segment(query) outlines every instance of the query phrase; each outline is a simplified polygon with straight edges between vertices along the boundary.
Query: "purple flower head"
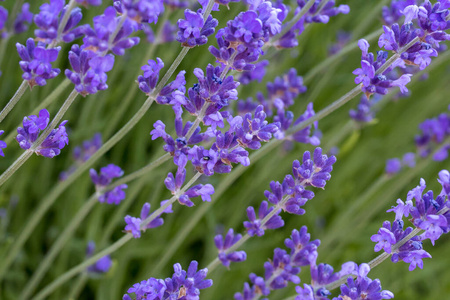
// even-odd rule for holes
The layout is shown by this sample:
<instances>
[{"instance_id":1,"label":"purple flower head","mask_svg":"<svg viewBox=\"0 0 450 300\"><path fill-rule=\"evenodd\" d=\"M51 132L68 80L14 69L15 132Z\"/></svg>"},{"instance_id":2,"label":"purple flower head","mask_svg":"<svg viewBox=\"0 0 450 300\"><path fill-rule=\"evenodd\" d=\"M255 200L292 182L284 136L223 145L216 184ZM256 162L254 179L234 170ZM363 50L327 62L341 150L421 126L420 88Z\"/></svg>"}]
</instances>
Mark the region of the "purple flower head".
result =
<instances>
[{"instance_id":1,"label":"purple flower head","mask_svg":"<svg viewBox=\"0 0 450 300\"><path fill-rule=\"evenodd\" d=\"M87 140L83 141L82 145L80 146L75 147L73 151L73 157L76 161L81 163L87 161L102 145L102 138L101 133L97 133L89 140Z\"/></svg>"},{"instance_id":2,"label":"purple flower head","mask_svg":"<svg viewBox=\"0 0 450 300\"><path fill-rule=\"evenodd\" d=\"M299 231L294 229L291 234L290 238L285 239L285 243L286 247L290 249L290 253L292 264L298 267L314 264L318 256L317 248L320 244L320 240L310 240L310 235L307 231L307 227L303 225Z\"/></svg>"},{"instance_id":3,"label":"purple flower head","mask_svg":"<svg viewBox=\"0 0 450 300\"><path fill-rule=\"evenodd\" d=\"M119 167L113 164L110 164L105 167L101 167L99 175L94 169L90 169L90 175L93 182L96 186L101 187L105 187L112 183L112 179L120 177L124 174L123 170Z\"/></svg>"},{"instance_id":4,"label":"purple flower head","mask_svg":"<svg viewBox=\"0 0 450 300\"><path fill-rule=\"evenodd\" d=\"M311 286L307 284L304 284L304 287L296 286L296 291L298 295L296 296L295 300L314 300L316 299L314 295L314 288Z\"/></svg>"},{"instance_id":5,"label":"purple flower head","mask_svg":"<svg viewBox=\"0 0 450 300\"><path fill-rule=\"evenodd\" d=\"M259 208L258 215L258 219L257 217L254 208L251 206L247 208L247 214L249 221L244 221L244 226L247 230L247 233L251 236L255 235L260 236L264 235L266 229L276 229L284 226L284 222L280 216L279 217L280 210L275 213L265 224L262 224L262 220L270 213L276 208L270 206L270 209L267 201L263 201Z\"/></svg>"},{"instance_id":6,"label":"purple flower head","mask_svg":"<svg viewBox=\"0 0 450 300\"><path fill-rule=\"evenodd\" d=\"M376 300L387 299L391 299L394 297L393 293L387 290L381 290L381 285L379 279L373 280L367 277L370 267L366 264L361 264L359 267L359 273L357 273L357 278L355 279L351 277L347 278L347 283L340 286L341 292L337 298L333 298L333 300L347 300L370 299Z\"/></svg>"},{"instance_id":7,"label":"purple flower head","mask_svg":"<svg viewBox=\"0 0 450 300\"><path fill-rule=\"evenodd\" d=\"M66 25L62 31L62 36L58 36L58 27L63 17L66 12L67 6L65 7L65 0L50 0L50 3L46 3L40 6L40 12L34 16L34 21L39 29L35 29L35 34L39 41L43 42L46 44L63 42L68 43L82 36L86 27L84 26L74 27L81 21L82 17L81 8L75 8L70 11L70 15Z\"/></svg>"},{"instance_id":8,"label":"purple flower head","mask_svg":"<svg viewBox=\"0 0 450 300\"><path fill-rule=\"evenodd\" d=\"M67 145L69 141L65 126L65 124L68 122L63 120L57 128L53 129L43 142L36 148L35 152L36 154L51 158L60 154L61 150Z\"/></svg>"},{"instance_id":9,"label":"purple flower head","mask_svg":"<svg viewBox=\"0 0 450 300\"><path fill-rule=\"evenodd\" d=\"M123 300L129 300L133 299L137 300L152 299L156 300L157 299L164 299L163 296L166 290L166 285L164 280L160 279L150 278L150 279L142 281L133 285L132 287L127 290L127 294L123 295ZM128 294L133 294L134 292L135 297L131 298Z\"/></svg>"},{"instance_id":10,"label":"purple flower head","mask_svg":"<svg viewBox=\"0 0 450 300\"><path fill-rule=\"evenodd\" d=\"M3 149L7 147L7 146L6 142L5 142L1 140L0 141L0 154L3 158L4 156L4 154ZM4 130L0 130L0 137L4 132Z\"/></svg>"},{"instance_id":11,"label":"purple flower head","mask_svg":"<svg viewBox=\"0 0 450 300\"><path fill-rule=\"evenodd\" d=\"M266 296L270 294L270 289L266 285L265 279L253 273L252 272L249 276L250 282L251 282L251 286L246 282L244 285L243 293L235 293L234 298L234 299L239 300L248 300L253 299L259 295L261 295ZM264 298L262 299L266 299L268 298Z\"/></svg>"},{"instance_id":12,"label":"purple flower head","mask_svg":"<svg viewBox=\"0 0 450 300\"><path fill-rule=\"evenodd\" d=\"M194 70L194 74L198 79L198 83L188 90L188 98L183 106L187 111L193 115L198 115L205 102L209 103L208 109L206 110L203 122L207 125L211 125L211 118L215 118L221 108L228 106L230 101L238 99L236 87L240 84L234 80L233 76L226 76L223 80L220 78L222 71L222 67L215 67L209 64L206 68L206 75L201 69L197 68Z\"/></svg>"},{"instance_id":13,"label":"purple flower head","mask_svg":"<svg viewBox=\"0 0 450 300\"><path fill-rule=\"evenodd\" d=\"M442 190L440 194L441 195L445 195L448 197L450 197L450 174L448 170L441 170L439 173L439 177L438 181L442 186Z\"/></svg>"},{"instance_id":14,"label":"purple flower head","mask_svg":"<svg viewBox=\"0 0 450 300\"><path fill-rule=\"evenodd\" d=\"M236 251L228 252L226 251L243 237L240 233L235 235L233 229L230 228L224 238L222 235L216 235L214 239L215 246L218 250L218 257L219 259L225 267L229 267L231 262L240 262L245 261L247 257L245 251Z\"/></svg>"},{"instance_id":15,"label":"purple flower head","mask_svg":"<svg viewBox=\"0 0 450 300\"><path fill-rule=\"evenodd\" d=\"M15 34L18 34L24 32L28 30L29 26L33 21L33 16L34 16L29 10L30 4L25 2L22 6L21 11L18 13L13 25L13 29ZM2 26L0 24L0 31Z\"/></svg>"},{"instance_id":16,"label":"purple flower head","mask_svg":"<svg viewBox=\"0 0 450 300\"><path fill-rule=\"evenodd\" d=\"M362 59L361 64L361 68L359 68L353 71L354 76L355 75L359 75L355 78L355 83L359 85L362 81L364 87L368 87L371 83L371 79L374 78L375 74L375 70L373 66L367 61Z\"/></svg>"},{"instance_id":17,"label":"purple flower head","mask_svg":"<svg viewBox=\"0 0 450 300\"><path fill-rule=\"evenodd\" d=\"M177 116L177 118L181 118L182 111L176 107L180 107L187 104L185 95L186 91L186 84L185 75L186 71L182 70L177 74L176 79L161 89L155 101L159 104L165 105L169 105L173 106L173 108Z\"/></svg>"},{"instance_id":18,"label":"purple flower head","mask_svg":"<svg viewBox=\"0 0 450 300\"><path fill-rule=\"evenodd\" d=\"M65 74L75 85L75 89L83 96L96 93L100 90L104 90L108 88L108 85L106 84L107 78L106 72L109 72L112 68L114 64L114 57L111 53L104 56L98 56L92 51L83 50L77 45L73 45L69 54L69 60L73 70L66 69Z\"/></svg>"},{"instance_id":19,"label":"purple flower head","mask_svg":"<svg viewBox=\"0 0 450 300\"><path fill-rule=\"evenodd\" d=\"M128 187L125 183L117 186L112 189L105 191L106 187L112 182L112 179L120 177L124 174L123 170L119 167L113 164L109 164L109 165L100 169L99 175L94 169L90 169L90 175L93 182L96 186L98 197L99 202L118 205L121 201L125 199L125 193L126 192L122 191Z\"/></svg>"},{"instance_id":20,"label":"purple flower head","mask_svg":"<svg viewBox=\"0 0 450 300\"><path fill-rule=\"evenodd\" d=\"M92 274L96 274L107 273L110 269L112 265L112 261L110 255L106 255L95 262L95 263L88 267L87 271ZM86 253L87 257L91 257L95 250L95 243L92 241L90 241L87 246Z\"/></svg>"},{"instance_id":21,"label":"purple flower head","mask_svg":"<svg viewBox=\"0 0 450 300\"><path fill-rule=\"evenodd\" d=\"M280 128L280 122L269 123L266 119L267 116L262 105L259 105L255 110L254 117L251 113L247 113L241 120L242 120L239 125L236 129L237 142L243 147L253 149L259 149L261 146L261 142L268 142L272 137Z\"/></svg>"},{"instance_id":22,"label":"purple flower head","mask_svg":"<svg viewBox=\"0 0 450 300\"><path fill-rule=\"evenodd\" d=\"M61 47L57 47L52 49L46 49L43 44L40 43L36 46L32 38L29 38L26 43L26 46L22 45L19 43L16 44L17 50L21 60L19 64L23 72L22 78L28 81L31 88L35 85L43 86L46 85L46 80L54 78L60 73L60 69L52 67L51 63L57 59Z\"/></svg>"},{"instance_id":23,"label":"purple flower head","mask_svg":"<svg viewBox=\"0 0 450 300\"><path fill-rule=\"evenodd\" d=\"M23 127L19 127L17 130L18 134L16 139L19 143L19 146L23 149L29 149L31 146L37 139L41 130L42 132L47 126L50 120L50 116L48 111L46 109L42 109L39 113L39 116L32 115L27 117L24 117L23 122Z\"/></svg>"},{"instance_id":24,"label":"purple flower head","mask_svg":"<svg viewBox=\"0 0 450 300\"><path fill-rule=\"evenodd\" d=\"M158 20L158 16L164 12L164 5L162 0L137 0L139 1L131 0L119 0L114 2L114 6L117 11L122 14L127 13L127 18L135 22L142 23L140 22L150 23L154 23L156 24Z\"/></svg>"},{"instance_id":25,"label":"purple flower head","mask_svg":"<svg viewBox=\"0 0 450 300\"><path fill-rule=\"evenodd\" d=\"M160 70L164 67L164 65L163 61L159 58L157 58L157 61L151 60L149 60L147 65L142 66L141 68L144 72L143 75L139 75L138 77L138 81L139 87L142 91L148 95L149 95L154 88L155 88L159 78L159 74Z\"/></svg>"},{"instance_id":26,"label":"purple flower head","mask_svg":"<svg viewBox=\"0 0 450 300\"><path fill-rule=\"evenodd\" d=\"M196 12L186 9L185 12L185 19L179 19L177 24L179 29L177 36L177 41L181 43L185 47L193 47L198 45L202 45L206 44L208 40L208 36L214 33L215 29L219 22L210 15L204 23L202 9L200 9Z\"/></svg>"},{"instance_id":27,"label":"purple flower head","mask_svg":"<svg viewBox=\"0 0 450 300\"><path fill-rule=\"evenodd\" d=\"M111 51L116 55L122 55L125 53L125 49L128 49L138 44L140 39L137 37L128 37L138 28L133 25L133 21L126 19L122 24L113 7L108 7L104 12L104 14L94 17L94 25L92 29L89 25L85 30L85 36L83 39L83 49L97 52L106 53L107 51ZM111 41L112 35L117 32L117 34ZM116 28L121 24L120 29Z\"/></svg>"}]
</instances>

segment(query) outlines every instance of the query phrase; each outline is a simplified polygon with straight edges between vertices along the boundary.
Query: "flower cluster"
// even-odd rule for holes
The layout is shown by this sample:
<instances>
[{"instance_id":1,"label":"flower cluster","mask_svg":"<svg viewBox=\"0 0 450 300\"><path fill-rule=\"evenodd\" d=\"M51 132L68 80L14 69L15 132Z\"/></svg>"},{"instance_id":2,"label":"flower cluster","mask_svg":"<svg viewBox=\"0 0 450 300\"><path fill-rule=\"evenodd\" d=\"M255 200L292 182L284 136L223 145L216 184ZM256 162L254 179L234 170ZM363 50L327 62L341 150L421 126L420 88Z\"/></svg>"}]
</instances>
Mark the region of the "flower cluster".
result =
<instances>
[{"instance_id":1,"label":"flower cluster","mask_svg":"<svg viewBox=\"0 0 450 300\"><path fill-rule=\"evenodd\" d=\"M139 75L138 78L139 89L148 95L149 95L151 91L155 88L158 81L159 75L160 70L164 67L164 65L163 61L159 58L157 58L157 61L152 60L148 60L148 64L141 67L142 71L144 71L143 75Z\"/></svg>"},{"instance_id":2,"label":"flower cluster","mask_svg":"<svg viewBox=\"0 0 450 300\"><path fill-rule=\"evenodd\" d=\"M165 280L152 278L137 283L127 290L127 294L123 295L123 300L130 300L134 299L138 300L151 299L157 300L170 299L179 299L179 295L186 299L199 299L200 290L211 287L213 283L211 279L205 279L208 271L205 267L205 269L198 270L198 263L192 260L187 271L183 270L180 264L178 263L174 265L174 274ZM136 295L133 298L128 295L133 293Z\"/></svg>"},{"instance_id":3,"label":"flower cluster","mask_svg":"<svg viewBox=\"0 0 450 300\"><path fill-rule=\"evenodd\" d=\"M114 62L114 56L110 54L103 56L97 56L94 52L82 50L79 45L74 44L69 52L69 61L72 67L73 71L66 69L65 74L75 85L77 92L84 96L97 93L97 91L107 89L108 85L106 83L107 77L106 72L109 72L113 68Z\"/></svg>"},{"instance_id":4,"label":"flower cluster","mask_svg":"<svg viewBox=\"0 0 450 300\"><path fill-rule=\"evenodd\" d=\"M298 160L294 160L292 169L293 175L287 175L284 179L282 183L272 181L270 184L271 191L265 191L265 195L267 199L273 206L268 209L268 202L263 201L259 209L258 218L256 216L254 208L250 206L247 210L249 220L243 223L249 235L263 235L265 230L278 228L284 225L284 223L279 215L282 210L294 214L302 215L306 211L301 207L314 197L314 193L305 187L311 186L319 188L324 188L327 182L331 177L332 165L336 162L336 158L333 156L322 155L322 148L316 148L312 157L310 152L306 151L303 156L302 165Z\"/></svg>"},{"instance_id":5,"label":"flower cluster","mask_svg":"<svg viewBox=\"0 0 450 300\"><path fill-rule=\"evenodd\" d=\"M426 185L425 180L420 179L420 185L408 192L405 203L400 199L396 200L398 205L387 211L396 213L395 220L392 224L388 221L384 222L378 233L372 236L371 240L377 243L375 246L375 251L383 250L392 255L391 260L394 262L403 261L410 264L409 269L411 271L418 267L423 268L423 258L429 258L432 256L422 248L422 240L430 239L433 245L442 234L447 233L450 229L448 222L450 215L448 211L448 202L450 179L450 173L446 170L441 170L439 174L438 182L442 185L442 190L438 196L434 197L433 191L424 192ZM404 229L403 217L409 218L414 227L426 231L418 236L414 236L405 242L402 240L414 230L410 227Z\"/></svg>"},{"instance_id":6,"label":"flower cluster","mask_svg":"<svg viewBox=\"0 0 450 300\"><path fill-rule=\"evenodd\" d=\"M239 13L234 20L228 21L226 27L219 30L216 35L218 47L210 46L209 50L221 64L230 66L239 71L248 71L255 68L254 62L258 60L259 56L263 53L262 48L272 37L281 31L281 21L278 16L280 9L273 7L272 3L267 0L262 2L256 2L249 6L249 10Z\"/></svg>"},{"instance_id":7,"label":"flower cluster","mask_svg":"<svg viewBox=\"0 0 450 300\"><path fill-rule=\"evenodd\" d=\"M307 231L307 227L303 226L300 231L293 229L291 237L285 240L285 244L290 250L290 252L279 248L274 249L274 258L264 264L265 273L264 278L260 277L253 273L249 275L251 284L245 283L244 288L242 293L236 293L233 297L237 300L246 300L255 299L256 295L268 296L272 290L285 288L290 281L297 285L301 279L297 276L300 272L302 266L307 266L316 261L317 255L317 247L321 244L319 240L310 241L310 235Z\"/></svg>"},{"instance_id":8,"label":"flower cluster","mask_svg":"<svg viewBox=\"0 0 450 300\"><path fill-rule=\"evenodd\" d=\"M149 216L151 206L149 203L145 203L141 210L140 217L138 218L127 215L125 218L125 223L127 224L125 227L125 232L131 233L134 238L141 238L141 231L145 231L146 229L155 228L163 225L164 221L159 215L150 222L146 224L145 221ZM162 212L167 214L172 212L172 205L170 205ZM166 199L159 204L162 206L168 201Z\"/></svg>"},{"instance_id":9,"label":"flower cluster","mask_svg":"<svg viewBox=\"0 0 450 300\"><path fill-rule=\"evenodd\" d=\"M40 11L34 18L34 22L39 28L35 30L35 34L38 40L46 44L59 43L61 40L68 43L82 36L87 25L76 27L82 18L81 8L75 8L68 12L66 11L65 2L64 0L50 0L50 3L45 3L40 6ZM70 15L66 24L62 30L62 36L58 36L58 27L65 13L69 13Z\"/></svg>"},{"instance_id":10,"label":"flower cluster","mask_svg":"<svg viewBox=\"0 0 450 300\"><path fill-rule=\"evenodd\" d=\"M22 78L28 81L29 85L31 88L35 85L43 86L46 85L46 80L54 78L60 73L60 69L52 67L51 63L57 59L61 47L58 47L50 49L46 49L44 44L38 42L37 46L32 38L28 38L25 46L19 43L16 44L17 50L21 60L19 65L23 72Z\"/></svg>"},{"instance_id":11,"label":"flower cluster","mask_svg":"<svg viewBox=\"0 0 450 300\"><path fill-rule=\"evenodd\" d=\"M125 199L125 193L126 192L122 191L128 187L125 183L117 186L110 190L104 190L112 183L112 179L120 177L124 174L123 170L119 167L113 164L110 164L100 169L100 173L97 173L94 169L90 169L90 176L94 184L95 184L99 202L118 205L121 201Z\"/></svg>"},{"instance_id":12,"label":"flower cluster","mask_svg":"<svg viewBox=\"0 0 450 300\"><path fill-rule=\"evenodd\" d=\"M185 47L192 47L206 44L208 40L208 36L214 33L215 28L218 24L217 19L214 19L210 14L205 22L203 18L202 9L200 9L196 12L186 9L185 12L185 19L179 19L177 24L179 29L176 40L181 43Z\"/></svg>"},{"instance_id":13,"label":"flower cluster","mask_svg":"<svg viewBox=\"0 0 450 300\"><path fill-rule=\"evenodd\" d=\"M401 160L397 158L390 159L386 161L386 165L385 170L386 174L391 175L398 173L403 167L407 167L412 168L416 165L415 158L415 154L411 152L405 154Z\"/></svg>"},{"instance_id":14,"label":"flower cluster","mask_svg":"<svg viewBox=\"0 0 450 300\"><path fill-rule=\"evenodd\" d=\"M408 6L420 3L423 1L411 0L392 0L389 6L384 6L382 9L382 17L385 24L389 26L393 25L393 24L398 22L404 15L403 14L403 10Z\"/></svg>"},{"instance_id":15,"label":"flower cluster","mask_svg":"<svg viewBox=\"0 0 450 300\"><path fill-rule=\"evenodd\" d=\"M5 25L7 21L8 15L8 11L4 7L0 6L0 38L8 38L12 34L19 34L28 30L29 25L33 22L33 13L29 12L30 4L28 3L23 3L20 11L18 12L13 24L12 28L6 28ZM11 30L10 32L6 30Z\"/></svg>"},{"instance_id":16,"label":"flower cluster","mask_svg":"<svg viewBox=\"0 0 450 300\"><path fill-rule=\"evenodd\" d=\"M19 127L17 130L18 134L16 138L21 148L27 150L31 149L36 154L51 158L60 154L61 150L68 144L68 137L65 126L67 121L61 122L58 128L52 130L40 145L34 145L33 143L38 139L40 132L46 129L50 120L50 114L46 109L42 109L37 116L33 115L23 118L23 127Z\"/></svg>"},{"instance_id":17,"label":"flower cluster","mask_svg":"<svg viewBox=\"0 0 450 300\"><path fill-rule=\"evenodd\" d=\"M4 157L4 154L3 149L7 147L7 146L6 142L5 142L1 140L0 141L0 155ZM5 130L0 130L0 136L3 135L4 131Z\"/></svg>"}]
</instances>

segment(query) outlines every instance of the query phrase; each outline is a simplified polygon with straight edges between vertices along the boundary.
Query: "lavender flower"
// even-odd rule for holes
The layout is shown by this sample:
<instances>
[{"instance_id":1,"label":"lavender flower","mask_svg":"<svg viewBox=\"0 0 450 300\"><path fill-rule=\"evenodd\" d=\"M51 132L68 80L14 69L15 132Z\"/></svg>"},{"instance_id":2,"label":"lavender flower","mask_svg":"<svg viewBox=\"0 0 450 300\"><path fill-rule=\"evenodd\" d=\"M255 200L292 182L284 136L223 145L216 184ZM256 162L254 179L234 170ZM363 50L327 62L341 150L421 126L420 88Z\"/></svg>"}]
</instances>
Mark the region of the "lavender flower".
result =
<instances>
[{"instance_id":1,"label":"lavender flower","mask_svg":"<svg viewBox=\"0 0 450 300\"><path fill-rule=\"evenodd\" d=\"M26 46L17 43L16 45L19 56L22 59L19 64L23 72L22 78L28 81L30 88L36 85L42 86L46 85L46 80L54 78L60 73L60 69L52 67L51 63L57 59L61 47L57 47L52 49L46 49L44 45L39 42L36 47L34 40L30 38L26 41Z\"/></svg>"},{"instance_id":2,"label":"lavender flower","mask_svg":"<svg viewBox=\"0 0 450 300\"><path fill-rule=\"evenodd\" d=\"M219 251L218 257L219 259L225 267L229 267L231 262L240 262L245 261L247 257L245 251L235 251L227 253L227 250L240 240L243 236L240 234L235 234L231 227L224 238L220 235L216 235L214 239L215 246Z\"/></svg>"},{"instance_id":3,"label":"lavender flower","mask_svg":"<svg viewBox=\"0 0 450 300\"><path fill-rule=\"evenodd\" d=\"M52 130L50 133L40 145L36 145L32 147L34 142L36 141L41 131L45 129L49 123L50 117L49 113L46 109L42 109L39 113L39 116L32 115L24 118L23 121L23 127L19 127L17 130L18 134L16 138L21 148L27 150L31 148L36 154L51 158L60 154L60 150L64 148L68 143L68 136L66 132L65 125L68 121L63 121L57 128Z\"/></svg>"},{"instance_id":4,"label":"lavender flower","mask_svg":"<svg viewBox=\"0 0 450 300\"><path fill-rule=\"evenodd\" d=\"M81 9L75 8L69 12L70 14L68 21L62 32L62 36L58 36L58 28L63 16L66 13L65 0L50 0L50 3L46 3L40 6L40 11L34 18L35 24L40 28L35 30L35 34L38 39L46 44L55 43L59 43L61 40L68 43L82 36L86 27L86 26L75 27L82 19Z\"/></svg>"},{"instance_id":5,"label":"lavender flower","mask_svg":"<svg viewBox=\"0 0 450 300\"><path fill-rule=\"evenodd\" d=\"M107 273L110 269L112 265L112 261L110 255L106 255L98 260L92 265L88 267L87 271L92 274L94 274ZM92 241L90 241L87 246L86 253L87 258L91 257L95 250L95 243Z\"/></svg>"},{"instance_id":6,"label":"lavender flower","mask_svg":"<svg viewBox=\"0 0 450 300\"><path fill-rule=\"evenodd\" d=\"M148 61L148 65L145 65L140 68L144 71L143 75L139 75L138 78L138 82L140 90L149 95L154 88L155 88L158 81L159 75L160 70L164 67L164 65L163 61L159 58L157 58L157 61L151 60Z\"/></svg>"},{"instance_id":7,"label":"lavender flower","mask_svg":"<svg viewBox=\"0 0 450 300\"><path fill-rule=\"evenodd\" d=\"M146 229L155 228L163 225L164 221L161 217L161 215L158 216L153 220L146 225L142 227L142 223L148 218L150 210L151 205L149 203L145 203L141 210L140 217L138 218L127 215L125 218L126 225L125 228L125 232L132 233L134 238L141 238L141 231L145 231ZM162 212L167 214L172 212L172 205L170 205ZM161 206L165 204L168 201L166 200L160 203Z\"/></svg>"},{"instance_id":8,"label":"lavender flower","mask_svg":"<svg viewBox=\"0 0 450 300\"><path fill-rule=\"evenodd\" d=\"M5 27L5 25L7 21L8 15L8 10L6 9L2 6L0 6L0 33ZM7 36L7 33L2 33L1 37L4 38Z\"/></svg>"},{"instance_id":9,"label":"lavender flower","mask_svg":"<svg viewBox=\"0 0 450 300\"><path fill-rule=\"evenodd\" d=\"M92 51L83 50L77 45L73 45L69 54L69 60L73 70L66 69L65 74L75 85L75 89L83 96L90 94L94 94L98 91L107 89L109 87L106 83L107 77L106 72L109 72L113 68L114 62L114 57L111 53L104 56L98 56Z\"/></svg>"},{"instance_id":10,"label":"lavender flower","mask_svg":"<svg viewBox=\"0 0 450 300\"><path fill-rule=\"evenodd\" d=\"M448 156L449 147L448 143L443 143L450 134L450 117L446 114L442 113L438 117L426 120L419 125L419 129L421 130L421 134L416 136L415 139L416 144L420 156L425 157L429 155L432 151L436 149L438 150L433 157L434 160L439 161L445 160Z\"/></svg>"},{"instance_id":11,"label":"lavender flower","mask_svg":"<svg viewBox=\"0 0 450 300\"><path fill-rule=\"evenodd\" d=\"M120 177L124 174L123 170L119 167L113 164L109 164L109 165L100 169L99 175L94 169L90 169L90 176L92 180L96 187L99 202L118 205L121 201L125 199L125 193L126 192L122 191L128 187L126 184L122 184L113 188L114 189L105 191L107 187L112 181L112 179Z\"/></svg>"},{"instance_id":12,"label":"lavender flower","mask_svg":"<svg viewBox=\"0 0 450 300\"><path fill-rule=\"evenodd\" d=\"M84 46L83 44L82 49L104 53L111 51L116 55L122 55L125 53L125 49L128 49L138 44L140 40L139 37L129 37L137 28L133 26L133 22L128 19L121 23L120 18L116 16L116 11L112 6L105 9L104 14L94 17L94 25L92 29L89 25L84 31L85 35L83 39ZM115 33L117 33L113 40L111 40L111 36ZM122 25L119 29L120 24Z\"/></svg>"},{"instance_id":13,"label":"lavender flower","mask_svg":"<svg viewBox=\"0 0 450 300\"><path fill-rule=\"evenodd\" d=\"M126 293L134 293L136 297L135 300L153 299L157 300L168 299L177 299L180 294L187 299L199 299L200 290L210 287L213 283L211 279L205 279L208 271L205 267L205 269L198 270L198 264L196 261L192 261L189 266L188 270L184 271L179 263L174 265L174 273L171 277L164 279L166 280L152 278L133 285L133 287L128 289ZM123 297L124 300L130 300L133 298L126 294Z\"/></svg>"},{"instance_id":14,"label":"lavender flower","mask_svg":"<svg viewBox=\"0 0 450 300\"><path fill-rule=\"evenodd\" d=\"M202 11L200 8L196 13L186 8L185 13L185 19L179 19L177 24L179 28L177 35L177 41L181 43L185 47L193 47L198 45L202 45L206 44L208 40L207 37L214 33L215 28L218 24L218 20L209 15L205 23L203 17Z\"/></svg>"},{"instance_id":15,"label":"lavender flower","mask_svg":"<svg viewBox=\"0 0 450 300\"><path fill-rule=\"evenodd\" d=\"M250 71L246 71L242 72L240 79L239 77L239 82L244 85L246 85L253 81L258 80L256 81L261 82L264 77L266 72L266 68L269 64L269 61L265 60L263 60L255 64L255 68L254 69Z\"/></svg>"},{"instance_id":16,"label":"lavender flower","mask_svg":"<svg viewBox=\"0 0 450 300\"><path fill-rule=\"evenodd\" d=\"M259 208L258 215L257 219L256 214L254 208L251 206L247 208L247 214L249 221L244 221L244 226L247 230L247 233L251 236L255 235L260 236L264 235L266 229L276 229L284 226L284 222L278 214L282 211L278 211L264 224L262 224L262 220L270 213L276 208L269 206L267 201L263 201Z\"/></svg>"},{"instance_id":17,"label":"lavender flower","mask_svg":"<svg viewBox=\"0 0 450 300\"><path fill-rule=\"evenodd\" d=\"M394 294L387 290L381 290L381 284L379 279L372 280L366 276L370 272L370 268L368 264L361 264L354 273L357 277L356 280L351 277L347 278L347 284L341 285L341 294L332 300L346 300L369 299L390 299L394 298Z\"/></svg>"},{"instance_id":18,"label":"lavender flower","mask_svg":"<svg viewBox=\"0 0 450 300\"><path fill-rule=\"evenodd\" d=\"M69 141L65 126L68 121L64 121L55 129L53 129L43 142L39 145L37 147L35 151L36 154L51 158L60 154L61 150L67 145Z\"/></svg>"},{"instance_id":19,"label":"lavender flower","mask_svg":"<svg viewBox=\"0 0 450 300\"><path fill-rule=\"evenodd\" d=\"M4 157L4 154L3 149L7 147L7 146L6 142L5 142L1 140L0 141L0 155ZM4 131L5 130L0 130L0 136L3 135Z\"/></svg>"},{"instance_id":20,"label":"lavender flower","mask_svg":"<svg viewBox=\"0 0 450 300\"><path fill-rule=\"evenodd\" d=\"M382 9L382 16L384 21L386 25L391 25L398 22L403 16L403 10L408 6L416 4L417 0L392 0L389 6L384 6Z\"/></svg>"}]
</instances>

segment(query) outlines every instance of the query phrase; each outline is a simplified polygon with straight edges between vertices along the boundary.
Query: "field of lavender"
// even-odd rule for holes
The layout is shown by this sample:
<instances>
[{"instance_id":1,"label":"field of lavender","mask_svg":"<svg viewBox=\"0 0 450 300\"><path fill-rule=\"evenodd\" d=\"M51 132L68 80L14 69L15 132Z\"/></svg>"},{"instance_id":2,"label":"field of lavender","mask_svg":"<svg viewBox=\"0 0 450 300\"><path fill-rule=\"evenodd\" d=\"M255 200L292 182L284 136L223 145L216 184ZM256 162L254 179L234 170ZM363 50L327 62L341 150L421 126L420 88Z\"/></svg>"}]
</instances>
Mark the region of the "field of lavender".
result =
<instances>
[{"instance_id":1,"label":"field of lavender","mask_svg":"<svg viewBox=\"0 0 450 300\"><path fill-rule=\"evenodd\" d=\"M450 179L448 155L450 148L450 52L445 41L450 40L450 0L243 0L117 0L54 0L46 1L0 0L0 249L0 299L189 299L283 299L300 300L448 299L450 275L446 275L448 248L444 234L450 230Z\"/></svg>"}]
</instances>

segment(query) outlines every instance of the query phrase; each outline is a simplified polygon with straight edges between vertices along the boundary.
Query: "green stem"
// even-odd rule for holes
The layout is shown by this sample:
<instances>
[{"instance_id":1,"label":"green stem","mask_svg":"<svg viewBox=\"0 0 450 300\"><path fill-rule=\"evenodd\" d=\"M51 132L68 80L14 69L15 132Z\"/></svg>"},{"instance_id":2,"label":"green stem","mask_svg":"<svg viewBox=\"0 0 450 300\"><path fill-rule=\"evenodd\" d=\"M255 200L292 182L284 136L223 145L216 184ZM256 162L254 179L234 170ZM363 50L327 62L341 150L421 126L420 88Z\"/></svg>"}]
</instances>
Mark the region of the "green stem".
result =
<instances>
[{"instance_id":1,"label":"green stem","mask_svg":"<svg viewBox=\"0 0 450 300\"><path fill-rule=\"evenodd\" d=\"M9 33L6 38L0 40L0 68L2 63L5 51L7 47L10 36Z\"/></svg>"},{"instance_id":2,"label":"green stem","mask_svg":"<svg viewBox=\"0 0 450 300\"><path fill-rule=\"evenodd\" d=\"M79 277L77 281L73 284L68 296L68 300L72 300L79 299L79 295L81 292L88 279L88 274L85 272L83 272Z\"/></svg>"},{"instance_id":3,"label":"green stem","mask_svg":"<svg viewBox=\"0 0 450 300\"><path fill-rule=\"evenodd\" d=\"M71 239L75 231L97 202L97 195L94 193L81 208L58 238L54 243L44 258L40 263L38 267L28 282L24 287L24 289L19 299L28 299L31 294L42 279L48 269L54 262L56 257L62 249L68 240Z\"/></svg>"},{"instance_id":4,"label":"green stem","mask_svg":"<svg viewBox=\"0 0 450 300\"><path fill-rule=\"evenodd\" d=\"M47 286L34 297L35 300L42 299L47 296L55 289L77 274L81 272L86 268L97 261L99 259L114 252L120 248L133 238L133 236L131 233L127 233L120 239L110 246L76 266L60 276L54 281ZM141 230L145 230L144 228L155 219L161 215L166 209L176 201L178 197L174 196L167 201L167 202L152 213L149 217L142 221L141 226ZM181 194L185 192L202 174L197 172L185 186L180 190Z\"/></svg>"},{"instance_id":5,"label":"green stem","mask_svg":"<svg viewBox=\"0 0 450 300\"><path fill-rule=\"evenodd\" d=\"M28 81L25 80L24 79L14 95L0 113L0 124L3 120L13 108L21 98L25 92L27 88L28 84Z\"/></svg>"},{"instance_id":6,"label":"green stem","mask_svg":"<svg viewBox=\"0 0 450 300\"><path fill-rule=\"evenodd\" d=\"M33 152L28 149L24 151L16 161L4 172L0 175L0 186L4 184L23 164L32 156Z\"/></svg>"},{"instance_id":7,"label":"green stem","mask_svg":"<svg viewBox=\"0 0 450 300\"><path fill-rule=\"evenodd\" d=\"M76 6L76 1L74 0L70 0L70 1L62 19L58 27L57 34L57 38L55 39L57 43L61 40L61 37L64 29L67 24L68 21L71 14L72 9Z\"/></svg>"}]
</instances>

